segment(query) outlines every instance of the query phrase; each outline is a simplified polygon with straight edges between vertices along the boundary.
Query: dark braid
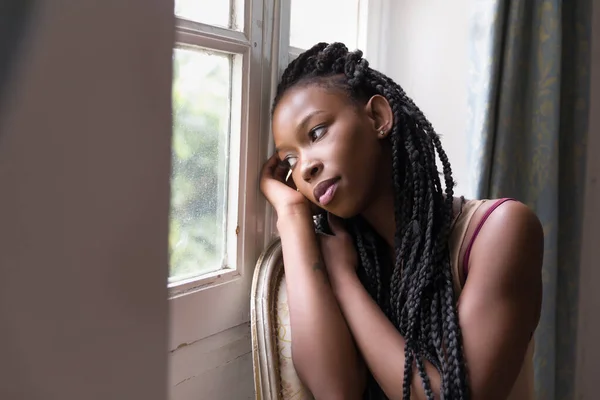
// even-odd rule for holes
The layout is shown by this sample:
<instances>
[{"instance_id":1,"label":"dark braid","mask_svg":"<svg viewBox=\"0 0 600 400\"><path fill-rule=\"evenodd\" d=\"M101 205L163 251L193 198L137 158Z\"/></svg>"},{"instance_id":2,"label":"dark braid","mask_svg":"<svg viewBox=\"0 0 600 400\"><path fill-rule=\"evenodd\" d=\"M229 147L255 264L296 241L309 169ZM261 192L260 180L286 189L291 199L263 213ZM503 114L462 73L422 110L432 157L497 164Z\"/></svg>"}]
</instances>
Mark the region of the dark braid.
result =
<instances>
[{"instance_id":1,"label":"dark braid","mask_svg":"<svg viewBox=\"0 0 600 400\"><path fill-rule=\"evenodd\" d=\"M389 137L391 143L394 193L394 214L396 225L394 240L394 259L389 259L384 241L360 215L345 221L354 240L360 260L358 275L365 288L405 339L405 368L403 390L403 399L409 400L414 365L421 379L428 399L433 399L433 392L425 368L425 361L430 362L440 373L442 379L441 394L443 399L469 399L469 394L465 361L453 287L448 242L453 216L453 178L448 158L432 125L399 85L383 74L370 68L361 51L350 52L342 43L320 43L299 56L288 66L281 79L273 105L273 111L285 92L291 87L312 84L344 90L356 104L364 104L372 96L378 94L386 98L393 112L394 122ZM366 398L375 399L386 398L383 392L373 377L369 375ZM441 162L444 181L444 191L436 163L436 152ZM327 230L323 217L316 217L317 229Z\"/></svg>"}]
</instances>

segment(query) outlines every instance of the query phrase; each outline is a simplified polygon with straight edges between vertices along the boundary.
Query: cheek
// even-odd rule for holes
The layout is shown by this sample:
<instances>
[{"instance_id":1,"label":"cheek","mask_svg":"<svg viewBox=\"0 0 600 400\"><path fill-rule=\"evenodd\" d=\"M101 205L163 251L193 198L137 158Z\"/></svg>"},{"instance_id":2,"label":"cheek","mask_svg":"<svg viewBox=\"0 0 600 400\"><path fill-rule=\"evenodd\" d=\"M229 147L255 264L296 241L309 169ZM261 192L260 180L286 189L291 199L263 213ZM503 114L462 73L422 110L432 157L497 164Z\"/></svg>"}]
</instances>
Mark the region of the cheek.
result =
<instances>
[{"instance_id":1,"label":"cheek","mask_svg":"<svg viewBox=\"0 0 600 400\"><path fill-rule=\"evenodd\" d=\"M350 145L348 151L350 162L359 168L359 172L366 175L370 175L375 168L375 167L381 154L381 147L378 139L372 135L367 131L363 130L355 133L354 140L349 141Z\"/></svg>"}]
</instances>

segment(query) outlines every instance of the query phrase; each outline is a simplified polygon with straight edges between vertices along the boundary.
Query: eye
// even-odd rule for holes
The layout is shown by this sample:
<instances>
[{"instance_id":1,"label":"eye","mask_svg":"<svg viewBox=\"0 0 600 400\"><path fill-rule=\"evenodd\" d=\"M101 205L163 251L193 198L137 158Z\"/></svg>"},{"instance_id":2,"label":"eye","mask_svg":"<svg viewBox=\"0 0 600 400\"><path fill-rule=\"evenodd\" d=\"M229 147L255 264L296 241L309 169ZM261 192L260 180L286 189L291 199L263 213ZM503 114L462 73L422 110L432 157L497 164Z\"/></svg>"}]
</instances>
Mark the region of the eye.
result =
<instances>
[{"instance_id":1,"label":"eye","mask_svg":"<svg viewBox=\"0 0 600 400\"><path fill-rule=\"evenodd\" d=\"M324 126L319 126L317 127L316 127L309 132L309 136L312 142L320 139L326 132L326 127Z\"/></svg>"}]
</instances>

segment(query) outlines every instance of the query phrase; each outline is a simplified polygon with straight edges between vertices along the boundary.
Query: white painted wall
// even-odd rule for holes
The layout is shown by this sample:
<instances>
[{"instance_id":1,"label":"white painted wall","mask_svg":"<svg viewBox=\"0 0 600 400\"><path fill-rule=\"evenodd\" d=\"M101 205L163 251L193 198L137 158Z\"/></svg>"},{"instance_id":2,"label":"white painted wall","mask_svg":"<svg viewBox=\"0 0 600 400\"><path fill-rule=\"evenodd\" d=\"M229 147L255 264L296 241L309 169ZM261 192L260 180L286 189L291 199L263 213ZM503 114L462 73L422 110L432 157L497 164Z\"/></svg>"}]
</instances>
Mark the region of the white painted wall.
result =
<instances>
[{"instance_id":1,"label":"white painted wall","mask_svg":"<svg viewBox=\"0 0 600 400\"><path fill-rule=\"evenodd\" d=\"M600 222L600 160L598 156L600 149L600 6L594 6L593 13L591 50L591 88L590 111L587 157L587 169L582 251L582 262L580 272L580 304L578 325L578 358L576 374L578 378L576 389L576 400L592 400L598 398L598 377L600 373L600 346L598 340L600 336L600 321L599 317L600 303L600 292L597 287L600 282Z\"/></svg>"},{"instance_id":2,"label":"white painted wall","mask_svg":"<svg viewBox=\"0 0 600 400\"><path fill-rule=\"evenodd\" d=\"M444 148L451 162L457 186L455 190L456 195L467 194L467 166L466 147L468 47L468 29L469 7L473 0L424 0L420 1L408 0L376 0L387 20L381 21L379 30L373 28L380 42L374 63L374 67L380 70L400 84L432 123L437 133L441 135Z\"/></svg>"},{"instance_id":3,"label":"white painted wall","mask_svg":"<svg viewBox=\"0 0 600 400\"><path fill-rule=\"evenodd\" d=\"M57 0L35 2L35 15L21 52L18 67L0 112L0 399L22 400L165 400L167 391L167 253L171 112L172 0L128 0L126 8L121 0Z\"/></svg>"}]
</instances>

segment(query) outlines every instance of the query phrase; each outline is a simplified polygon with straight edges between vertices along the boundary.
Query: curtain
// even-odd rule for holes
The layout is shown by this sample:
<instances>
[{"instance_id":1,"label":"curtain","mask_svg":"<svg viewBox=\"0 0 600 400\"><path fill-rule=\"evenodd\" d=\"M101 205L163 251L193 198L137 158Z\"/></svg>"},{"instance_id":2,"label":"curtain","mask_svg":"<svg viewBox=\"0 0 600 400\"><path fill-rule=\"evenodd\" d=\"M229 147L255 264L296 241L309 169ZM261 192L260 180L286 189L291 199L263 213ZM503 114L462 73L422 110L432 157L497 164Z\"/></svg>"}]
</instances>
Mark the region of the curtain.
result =
<instances>
[{"instance_id":1,"label":"curtain","mask_svg":"<svg viewBox=\"0 0 600 400\"><path fill-rule=\"evenodd\" d=\"M469 194L481 198L513 197L527 204L537 213L544 227L545 247L543 273L544 295L541 319L536 333L535 374L537 399L574 399L580 241L582 218L588 110L590 63L591 0L548 1L534 0L474 0L469 29L468 147L470 172Z\"/></svg>"}]
</instances>

